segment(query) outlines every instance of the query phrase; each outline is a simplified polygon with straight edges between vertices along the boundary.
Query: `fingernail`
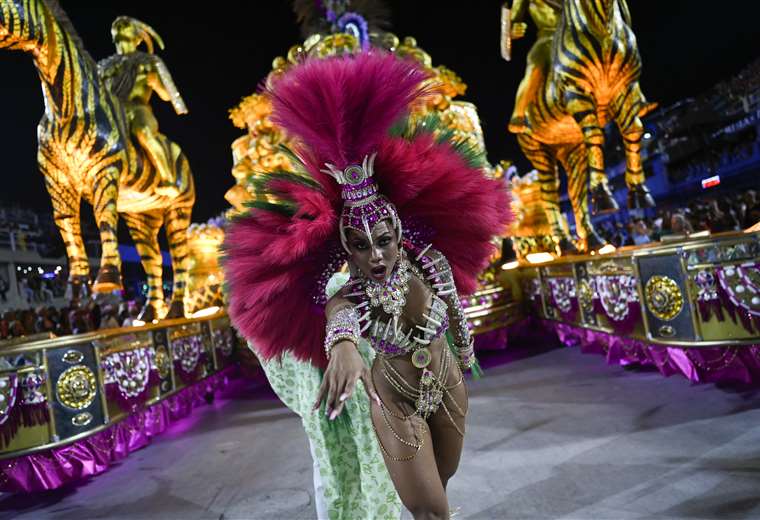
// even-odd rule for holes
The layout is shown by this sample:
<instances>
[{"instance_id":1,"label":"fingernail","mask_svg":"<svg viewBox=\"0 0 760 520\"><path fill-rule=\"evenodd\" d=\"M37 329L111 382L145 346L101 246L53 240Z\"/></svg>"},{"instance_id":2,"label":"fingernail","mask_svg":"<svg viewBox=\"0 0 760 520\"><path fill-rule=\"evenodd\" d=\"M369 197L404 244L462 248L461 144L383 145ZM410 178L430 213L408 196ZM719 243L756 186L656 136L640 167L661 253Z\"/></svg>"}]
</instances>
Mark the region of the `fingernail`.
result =
<instances>
[{"instance_id":1,"label":"fingernail","mask_svg":"<svg viewBox=\"0 0 760 520\"><path fill-rule=\"evenodd\" d=\"M337 410L335 410L330 414L329 418L331 421L335 419L336 418L338 414Z\"/></svg>"},{"instance_id":2,"label":"fingernail","mask_svg":"<svg viewBox=\"0 0 760 520\"><path fill-rule=\"evenodd\" d=\"M329 408L327 408L325 412L326 415L329 416L332 410Z\"/></svg>"},{"instance_id":3,"label":"fingernail","mask_svg":"<svg viewBox=\"0 0 760 520\"><path fill-rule=\"evenodd\" d=\"M339 399L342 403L344 401L348 398L348 394L347 393L343 393L339 398Z\"/></svg>"}]
</instances>

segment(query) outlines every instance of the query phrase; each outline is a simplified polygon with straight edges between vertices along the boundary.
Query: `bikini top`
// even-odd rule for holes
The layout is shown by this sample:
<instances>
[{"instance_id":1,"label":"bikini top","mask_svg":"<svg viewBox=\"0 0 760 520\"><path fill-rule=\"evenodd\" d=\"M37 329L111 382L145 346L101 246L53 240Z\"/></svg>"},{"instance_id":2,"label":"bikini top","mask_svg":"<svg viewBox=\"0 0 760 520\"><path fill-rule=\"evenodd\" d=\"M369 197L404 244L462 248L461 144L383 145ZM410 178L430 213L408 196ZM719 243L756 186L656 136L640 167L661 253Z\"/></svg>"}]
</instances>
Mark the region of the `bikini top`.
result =
<instances>
[{"instance_id":1,"label":"bikini top","mask_svg":"<svg viewBox=\"0 0 760 520\"><path fill-rule=\"evenodd\" d=\"M434 293L426 313L421 314L426 322L422 325L418 324L406 329L392 319L386 321L378 317L372 319L369 307L369 297L363 289L360 281L349 281L347 285L348 292L345 297L359 300L355 307L360 317L361 332L376 352L385 356L392 357L407 354L428 346L437 339L445 334L449 327L448 304L440 297L455 293L453 281L446 262L446 268L442 269L437 266L445 258L441 255L428 254L429 246L418 253L411 265L411 271Z\"/></svg>"},{"instance_id":2,"label":"bikini top","mask_svg":"<svg viewBox=\"0 0 760 520\"><path fill-rule=\"evenodd\" d=\"M392 320L384 321L378 318L368 320L368 326L365 332L366 337L372 346L378 353L391 357L408 354L422 347L428 346L447 331L448 327L447 305L444 301L434 295L427 312L422 314L426 321L424 325L416 325L405 332L400 324L395 328Z\"/></svg>"}]
</instances>

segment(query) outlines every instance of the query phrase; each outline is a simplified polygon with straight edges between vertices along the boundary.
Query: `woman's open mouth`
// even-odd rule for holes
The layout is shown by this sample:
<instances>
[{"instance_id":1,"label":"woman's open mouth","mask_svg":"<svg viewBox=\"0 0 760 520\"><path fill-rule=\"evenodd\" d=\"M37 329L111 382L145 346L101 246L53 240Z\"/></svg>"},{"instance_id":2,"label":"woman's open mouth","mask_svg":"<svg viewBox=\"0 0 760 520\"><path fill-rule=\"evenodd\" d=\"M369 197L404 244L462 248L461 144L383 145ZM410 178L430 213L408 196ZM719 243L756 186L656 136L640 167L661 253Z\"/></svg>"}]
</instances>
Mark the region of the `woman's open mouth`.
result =
<instances>
[{"instance_id":1,"label":"woman's open mouth","mask_svg":"<svg viewBox=\"0 0 760 520\"><path fill-rule=\"evenodd\" d=\"M381 281L385 279L386 267L381 265L371 268L371 274L373 278L379 281Z\"/></svg>"}]
</instances>

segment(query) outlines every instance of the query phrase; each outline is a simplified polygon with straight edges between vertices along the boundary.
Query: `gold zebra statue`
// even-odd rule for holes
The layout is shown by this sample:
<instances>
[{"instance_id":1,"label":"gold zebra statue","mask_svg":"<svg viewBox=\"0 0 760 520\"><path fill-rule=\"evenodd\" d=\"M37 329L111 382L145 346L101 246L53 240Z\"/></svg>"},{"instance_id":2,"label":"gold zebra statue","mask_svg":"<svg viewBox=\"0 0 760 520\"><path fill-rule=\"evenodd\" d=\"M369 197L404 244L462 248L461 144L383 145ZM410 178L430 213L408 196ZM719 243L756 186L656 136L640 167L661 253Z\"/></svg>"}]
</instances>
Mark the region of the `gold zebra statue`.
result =
<instances>
[{"instance_id":1,"label":"gold zebra statue","mask_svg":"<svg viewBox=\"0 0 760 520\"><path fill-rule=\"evenodd\" d=\"M515 108L509 127L516 136L522 150L538 172L542 199L549 223L562 251L593 251L601 248L606 243L595 231L590 219L588 197L590 188L596 211L616 211L617 205L611 195L605 170L603 152L605 124L613 120L623 138L626 164L625 179L628 190L628 208L654 207L654 201L645 185L640 152L644 128L640 117L657 106L646 102L639 85L642 65L625 0L515 0L511 10L502 16L502 53L507 60L511 57L512 40L525 35L524 15L528 11L539 29L538 40L529 54L526 76L520 86ZM561 224L558 164L566 170L569 196L575 217L578 249Z\"/></svg>"},{"instance_id":2,"label":"gold zebra statue","mask_svg":"<svg viewBox=\"0 0 760 520\"><path fill-rule=\"evenodd\" d=\"M85 295L89 286L90 272L80 228L80 200L84 199L92 205L102 244L100 268L92 288L93 292L110 292L121 287L120 264L116 233L119 214L123 215L147 275L149 289L145 309L140 317L143 321L184 316L183 300L187 281L187 231L195 198L193 177L186 157L177 145L163 138L176 192L168 195L159 189L167 184L142 145L131 139L130 122L123 102L105 84L99 76L97 65L87 51L68 17L55 0L0 0L0 48L23 51L31 56L42 83L45 110L38 127L38 163L51 199L56 223L66 247L73 298L78 299ZM162 284L162 260L156 234L163 225L166 230L173 265L174 287L171 303L167 313Z\"/></svg>"}]
</instances>

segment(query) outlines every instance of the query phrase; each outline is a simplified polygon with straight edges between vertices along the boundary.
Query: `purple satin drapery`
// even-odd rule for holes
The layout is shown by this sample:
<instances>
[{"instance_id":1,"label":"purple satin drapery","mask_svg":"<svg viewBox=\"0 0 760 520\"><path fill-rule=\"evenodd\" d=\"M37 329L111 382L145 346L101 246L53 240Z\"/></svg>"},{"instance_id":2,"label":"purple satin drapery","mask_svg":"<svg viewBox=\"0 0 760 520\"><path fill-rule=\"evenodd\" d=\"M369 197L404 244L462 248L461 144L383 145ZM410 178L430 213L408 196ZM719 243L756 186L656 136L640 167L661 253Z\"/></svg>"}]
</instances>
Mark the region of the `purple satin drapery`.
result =
<instances>
[{"instance_id":1,"label":"purple satin drapery","mask_svg":"<svg viewBox=\"0 0 760 520\"><path fill-rule=\"evenodd\" d=\"M106 471L110 465L150 443L151 438L163 432L173 423L189 415L194 407L206 403L206 395L226 386L231 372L236 367L230 367L178 392L172 396L149 407L136 411L121 421L100 432L68 445L0 462L0 492L34 492L50 490Z\"/></svg>"},{"instance_id":2,"label":"purple satin drapery","mask_svg":"<svg viewBox=\"0 0 760 520\"><path fill-rule=\"evenodd\" d=\"M666 376L680 374L695 383L736 383L755 386L760 385L760 345L729 347L692 348L688 349L651 344L637 340L556 322L545 321L546 327L554 329L564 346L577 346L584 352L604 355L610 364L648 366L653 367Z\"/></svg>"}]
</instances>

